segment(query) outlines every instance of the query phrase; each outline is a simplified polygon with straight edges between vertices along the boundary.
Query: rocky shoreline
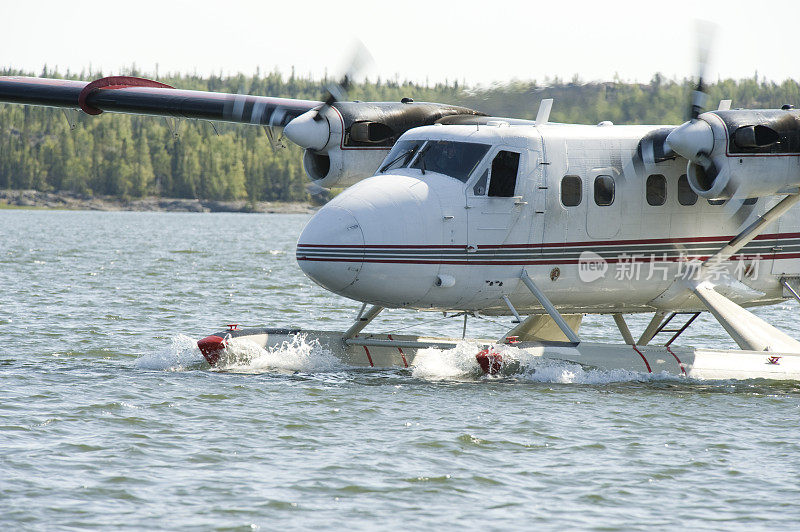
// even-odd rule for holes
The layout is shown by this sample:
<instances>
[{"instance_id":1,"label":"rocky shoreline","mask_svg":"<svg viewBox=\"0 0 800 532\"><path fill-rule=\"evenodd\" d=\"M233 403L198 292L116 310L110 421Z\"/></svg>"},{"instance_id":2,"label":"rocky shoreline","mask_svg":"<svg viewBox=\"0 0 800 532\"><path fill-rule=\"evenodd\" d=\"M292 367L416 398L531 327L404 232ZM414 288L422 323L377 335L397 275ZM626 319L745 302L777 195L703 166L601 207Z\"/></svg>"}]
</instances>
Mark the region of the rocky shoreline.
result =
<instances>
[{"instance_id":1,"label":"rocky shoreline","mask_svg":"<svg viewBox=\"0 0 800 532\"><path fill-rule=\"evenodd\" d=\"M44 192L32 190L0 190L0 208L20 208L72 210L121 211L200 212L216 212L281 213L304 214L313 212L318 208L310 203L298 202L258 202L254 205L244 201L224 201L152 197L133 199L125 199L109 196L93 196L67 192Z\"/></svg>"}]
</instances>

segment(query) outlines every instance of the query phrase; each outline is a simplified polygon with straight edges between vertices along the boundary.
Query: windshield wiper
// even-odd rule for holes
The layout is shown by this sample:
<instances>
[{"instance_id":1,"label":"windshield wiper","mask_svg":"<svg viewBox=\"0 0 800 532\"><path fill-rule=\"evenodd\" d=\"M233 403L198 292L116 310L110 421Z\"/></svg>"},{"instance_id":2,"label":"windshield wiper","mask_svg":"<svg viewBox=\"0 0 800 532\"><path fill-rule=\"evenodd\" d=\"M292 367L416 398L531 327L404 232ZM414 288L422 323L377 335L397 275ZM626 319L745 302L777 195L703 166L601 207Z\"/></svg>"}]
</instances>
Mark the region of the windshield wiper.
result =
<instances>
[{"instance_id":1,"label":"windshield wiper","mask_svg":"<svg viewBox=\"0 0 800 532\"><path fill-rule=\"evenodd\" d=\"M429 149L425 149L425 150L421 152L417 159L417 164L420 165L420 169L423 176L424 174L425 176L426 172L425 157Z\"/></svg>"},{"instance_id":2,"label":"windshield wiper","mask_svg":"<svg viewBox=\"0 0 800 532\"><path fill-rule=\"evenodd\" d=\"M395 158L389 162L384 165L380 170L380 172L385 172L388 168L401 159L414 154L418 148L418 146L413 146L399 155Z\"/></svg>"}]
</instances>

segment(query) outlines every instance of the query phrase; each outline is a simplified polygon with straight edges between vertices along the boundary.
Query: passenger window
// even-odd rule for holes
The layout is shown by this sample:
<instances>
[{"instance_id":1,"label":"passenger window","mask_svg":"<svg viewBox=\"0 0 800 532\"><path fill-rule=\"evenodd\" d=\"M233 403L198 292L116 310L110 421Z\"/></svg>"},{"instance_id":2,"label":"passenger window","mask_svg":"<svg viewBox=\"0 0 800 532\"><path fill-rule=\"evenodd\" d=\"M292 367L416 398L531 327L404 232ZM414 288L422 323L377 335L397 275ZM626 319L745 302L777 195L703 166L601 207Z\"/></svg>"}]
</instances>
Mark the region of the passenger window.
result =
<instances>
[{"instance_id":1,"label":"passenger window","mask_svg":"<svg viewBox=\"0 0 800 532\"><path fill-rule=\"evenodd\" d=\"M486 194L486 185L488 178L488 167L476 182L473 188L473 193L477 196L481 196Z\"/></svg>"},{"instance_id":2,"label":"passenger window","mask_svg":"<svg viewBox=\"0 0 800 532\"><path fill-rule=\"evenodd\" d=\"M572 207L580 205L582 198L582 182L580 176L570 175L562 177L561 188L561 203L566 207Z\"/></svg>"},{"instance_id":3,"label":"passenger window","mask_svg":"<svg viewBox=\"0 0 800 532\"><path fill-rule=\"evenodd\" d=\"M665 176L660 174L649 175L646 182L646 197L647 203L651 206L661 206L666 202L667 188L667 182Z\"/></svg>"},{"instance_id":4,"label":"passenger window","mask_svg":"<svg viewBox=\"0 0 800 532\"><path fill-rule=\"evenodd\" d=\"M609 206L613 204L615 196L615 185L613 177L609 175L600 175L595 178L594 185L594 197L595 203L599 206Z\"/></svg>"},{"instance_id":5,"label":"passenger window","mask_svg":"<svg viewBox=\"0 0 800 532\"><path fill-rule=\"evenodd\" d=\"M514 194L519 164L520 154L516 152L504 151L500 151L495 157L492 162L491 173L488 195L496 197L512 197Z\"/></svg>"},{"instance_id":6,"label":"passenger window","mask_svg":"<svg viewBox=\"0 0 800 532\"><path fill-rule=\"evenodd\" d=\"M691 206L696 204L698 197L689 184L688 179L685 173L678 178L678 200L681 206Z\"/></svg>"}]
</instances>

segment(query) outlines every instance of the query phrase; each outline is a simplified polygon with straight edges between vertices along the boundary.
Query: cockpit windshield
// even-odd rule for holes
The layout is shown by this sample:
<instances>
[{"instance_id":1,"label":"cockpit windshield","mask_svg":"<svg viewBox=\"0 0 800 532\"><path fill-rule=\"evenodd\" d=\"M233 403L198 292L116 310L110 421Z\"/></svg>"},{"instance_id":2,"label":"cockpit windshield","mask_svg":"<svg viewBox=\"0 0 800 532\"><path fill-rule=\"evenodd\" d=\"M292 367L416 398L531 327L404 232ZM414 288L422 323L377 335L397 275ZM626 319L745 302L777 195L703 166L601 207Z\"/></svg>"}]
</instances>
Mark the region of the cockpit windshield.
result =
<instances>
[{"instance_id":1,"label":"cockpit windshield","mask_svg":"<svg viewBox=\"0 0 800 532\"><path fill-rule=\"evenodd\" d=\"M486 144L441 140L404 140L396 143L388 155L379 171L383 173L395 169L409 167L419 169L424 173L428 171L444 174L464 182L468 180L472 172L489 150L490 145Z\"/></svg>"},{"instance_id":2,"label":"cockpit windshield","mask_svg":"<svg viewBox=\"0 0 800 532\"><path fill-rule=\"evenodd\" d=\"M439 140L430 140L422 150L411 167L424 171L429 171L444 174L464 182L468 180L472 172L488 151L491 146L486 144Z\"/></svg>"},{"instance_id":3,"label":"cockpit windshield","mask_svg":"<svg viewBox=\"0 0 800 532\"><path fill-rule=\"evenodd\" d=\"M396 143L387 156L383 165L380 169L380 172L385 172L394 169L408 166L425 141L423 140L404 140Z\"/></svg>"}]
</instances>

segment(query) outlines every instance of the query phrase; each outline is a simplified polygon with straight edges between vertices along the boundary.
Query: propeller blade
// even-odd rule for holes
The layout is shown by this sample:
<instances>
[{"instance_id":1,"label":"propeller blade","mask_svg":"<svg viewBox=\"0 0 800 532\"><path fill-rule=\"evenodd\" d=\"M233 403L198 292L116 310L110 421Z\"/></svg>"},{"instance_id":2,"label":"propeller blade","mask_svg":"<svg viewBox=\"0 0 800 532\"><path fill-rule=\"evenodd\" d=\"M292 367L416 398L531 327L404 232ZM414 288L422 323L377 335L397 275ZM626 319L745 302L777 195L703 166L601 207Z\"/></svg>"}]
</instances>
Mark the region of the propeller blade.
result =
<instances>
[{"instance_id":1,"label":"propeller blade","mask_svg":"<svg viewBox=\"0 0 800 532\"><path fill-rule=\"evenodd\" d=\"M374 63L374 59L365 46L361 41L356 40L348 64L342 77L337 83L330 84L326 89L323 98L323 105L318 108L314 117L315 120L320 120L323 111L338 101L344 101L348 99L348 93L352 85L352 81L368 67Z\"/></svg>"},{"instance_id":2,"label":"propeller blade","mask_svg":"<svg viewBox=\"0 0 800 532\"><path fill-rule=\"evenodd\" d=\"M690 119L695 120L698 116L704 112L708 98L705 82L707 78L707 74L709 59L717 28L717 25L709 21L697 20L695 24L695 30L697 42L697 55L696 59L697 71L697 84L692 94L692 99L690 111Z\"/></svg>"}]
</instances>

